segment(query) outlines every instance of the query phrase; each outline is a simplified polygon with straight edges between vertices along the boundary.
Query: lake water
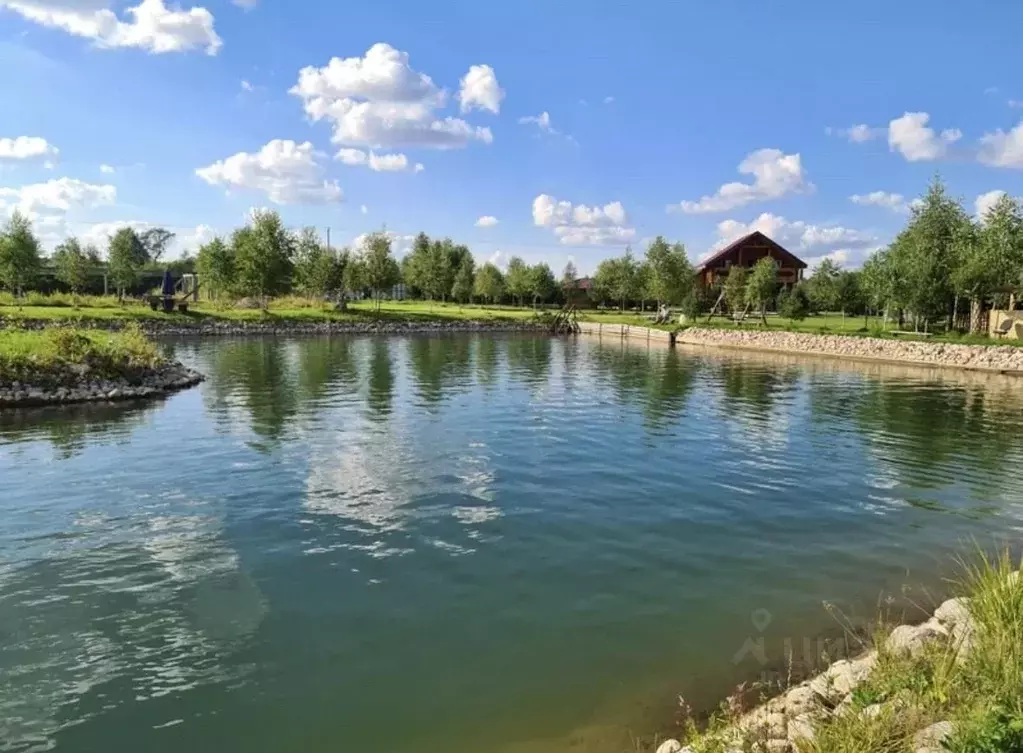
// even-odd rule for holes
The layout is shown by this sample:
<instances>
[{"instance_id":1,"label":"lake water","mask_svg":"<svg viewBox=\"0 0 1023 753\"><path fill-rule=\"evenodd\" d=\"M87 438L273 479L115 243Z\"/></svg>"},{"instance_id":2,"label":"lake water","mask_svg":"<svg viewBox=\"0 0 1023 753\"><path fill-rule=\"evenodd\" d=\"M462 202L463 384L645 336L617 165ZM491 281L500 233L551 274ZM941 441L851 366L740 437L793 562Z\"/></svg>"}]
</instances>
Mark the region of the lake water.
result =
<instances>
[{"instance_id":1,"label":"lake water","mask_svg":"<svg viewBox=\"0 0 1023 753\"><path fill-rule=\"evenodd\" d=\"M963 544L1017 536L1023 516L1023 384L1004 378L606 342L514 336L212 340L167 344L177 357L209 375L207 384L158 403L0 413L0 750L124 753L187 751L418 753L624 753L636 737L669 730L678 693L702 708L719 700L735 683L813 657L817 637L888 610L931 605Z\"/></svg>"}]
</instances>

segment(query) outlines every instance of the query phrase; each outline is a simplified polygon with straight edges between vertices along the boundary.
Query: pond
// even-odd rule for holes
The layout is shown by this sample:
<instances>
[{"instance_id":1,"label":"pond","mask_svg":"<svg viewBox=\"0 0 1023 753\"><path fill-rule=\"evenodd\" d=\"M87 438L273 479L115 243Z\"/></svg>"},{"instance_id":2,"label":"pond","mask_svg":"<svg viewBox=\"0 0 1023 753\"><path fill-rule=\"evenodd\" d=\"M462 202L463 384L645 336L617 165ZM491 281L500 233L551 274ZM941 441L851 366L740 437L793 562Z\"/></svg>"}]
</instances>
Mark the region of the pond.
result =
<instances>
[{"instance_id":1,"label":"pond","mask_svg":"<svg viewBox=\"0 0 1023 753\"><path fill-rule=\"evenodd\" d=\"M1009 379L830 361L639 346L611 340L481 336L206 340L167 343L177 358L210 376L203 386L156 403L0 412L0 750L139 751L442 753L624 752L635 737L670 730L679 693L700 709L716 704L739 680L768 679L819 658L819 639L874 620L880 609L911 610L941 598L957 551L1018 535L1023 513L1023 385Z\"/></svg>"}]
</instances>

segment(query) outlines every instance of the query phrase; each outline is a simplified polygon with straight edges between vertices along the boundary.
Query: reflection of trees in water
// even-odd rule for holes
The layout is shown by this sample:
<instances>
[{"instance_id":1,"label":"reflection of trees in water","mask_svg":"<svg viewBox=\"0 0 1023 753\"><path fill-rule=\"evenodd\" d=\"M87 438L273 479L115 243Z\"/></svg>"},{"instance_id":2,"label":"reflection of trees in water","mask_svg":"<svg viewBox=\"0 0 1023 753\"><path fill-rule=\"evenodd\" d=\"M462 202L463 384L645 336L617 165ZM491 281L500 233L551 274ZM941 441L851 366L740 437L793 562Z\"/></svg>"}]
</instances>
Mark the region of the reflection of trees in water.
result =
<instances>
[{"instance_id":1,"label":"reflection of trees in water","mask_svg":"<svg viewBox=\"0 0 1023 753\"><path fill-rule=\"evenodd\" d=\"M150 417L162 404L162 398L154 400L88 404L9 410L0 410L0 444L42 439L49 441L57 452L58 459L67 459L83 451L90 442L113 442L128 438L132 431L146 423Z\"/></svg>"},{"instance_id":2,"label":"reflection of trees in water","mask_svg":"<svg viewBox=\"0 0 1023 753\"><path fill-rule=\"evenodd\" d=\"M392 413L392 405L394 385L393 364L391 356L391 342L380 338L373 340L369 364L369 387L368 404L371 414L380 420L385 419Z\"/></svg>"},{"instance_id":3,"label":"reflection of trees in water","mask_svg":"<svg viewBox=\"0 0 1023 753\"><path fill-rule=\"evenodd\" d=\"M655 427L662 427L676 420L683 414L690 394L695 384L699 367L696 361L685 357L671 348L655 351L623 343L622 345L606 344L594 349L592 361L602 375L611 382L620 403L640 405L648 424Z\"/></svg>"},{"instance_id":4,"label":"reflection of trees in water","mask_svg":"<svg viewBox=\"0 0 1023 753\"><path fill-rule=\"evenodd\" d=\"M471 340L466 337L413 337L408 340L408 354L414 380L422 400L427 404L436 405L442 402L450 391L457 386L466 385L471 375Z\"/></svg>"},{"instance_id":5,"label":"reflection of trees in water","mask_svg":"<svg viewBox=\"0 0 1023 753\"><path fill-rule=\"evenodd\" d=\"M989 498L1004 486L1008 469L1018 466L1023 458L1023 440L1019 428L1023 419L1023 399L1018 395L1006 402L1004 394L974 385L960 385L899 379L891 380L873 378L857 381L851 389L848 382L831 378L813 380L810 389L810 405L816 420L853 421L872 448L872 455L881 462L898 469L900 476L919 488L936 488L955 482L967 481L977 497Z\"/></svg>"},{"instance_id":6,"label":"reflection of trees in water","mask_svg":"<svg viewBox=\"0 0 1023 753\"><path fill-rule=\"evenodd\" d=\"M252 431L263 438L276 440L281 437L287 424L296 415L299 405L296 374L289 366L286 340L261 339L225 342L214 350L209 362L209 384L206 393L213 405L225 414L229 414L232 408L240 405L248 415Z\"/></svg>"},{"instance_id":7,"label":"reflection of trees in water","mask_svg":"<svg viewBox=\"0 0 1023 753\"><path fill-rule=\"evenodd\" d=\"M497 383L499 371L500 354L499 347L499 340L494 337L483 336L474 339L474 355L476 370L476 379L479 384L486 387L492 387Z\"/></svg>"},{"instance_id":8,"label":"reflection of trees in water","mask_svg":"<svg viewBox=\"0 0 1023 753\"><path fill-rule=\"evenodd\" d=\"M510 374L515 378L519 378L529 385L536 386L546 382L550 373L552 354L552 339L548 337L522 336L512 336L507 339L506 352Z\"/></svg>"},{"instance_id":9,"label":"reflection of trees in water","mask_svg":"<svg viewBox=\"0 0 1023 753\"><path fill-rule=\"evenodd\" d=\"M791 392L801 377L801 373L798 369L789 367L771 367L739 361L723 360L714 363L712 370L713 378L721 385L722 395L721 407L725 413L733 416L761 420L769 417L779 397Z\"/></svg>"},{"instance_id":10,"label":"reflection of trees in water","mask_svg":"<svg viewBox=\"0 0 1023 753\"><path fill-rule=\"evenodd\" d=\"M359 382L357 360L353 352L354 341L346 337L322 337L297 342L298 362L298 382L303 398L319 398L330 392L327 388L336 384L341 384L354 391Z\"/></svg>"}]
</instances>

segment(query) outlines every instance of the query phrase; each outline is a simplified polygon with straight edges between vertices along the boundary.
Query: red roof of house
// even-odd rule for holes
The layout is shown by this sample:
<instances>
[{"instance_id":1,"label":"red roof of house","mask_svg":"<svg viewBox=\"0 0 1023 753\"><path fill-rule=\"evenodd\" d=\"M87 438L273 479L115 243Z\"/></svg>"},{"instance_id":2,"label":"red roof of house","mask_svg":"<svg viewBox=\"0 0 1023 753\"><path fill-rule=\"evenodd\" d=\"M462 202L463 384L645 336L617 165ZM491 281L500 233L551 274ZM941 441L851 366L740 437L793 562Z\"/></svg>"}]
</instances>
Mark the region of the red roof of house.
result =
<instances>
[{"instance_id":1,"label":"red roof of house","mask_svg":"<svg viewBox=\"0 0 1023 753\"><path fill-rule=\"evenodd\" d=\"M807 267L807 264L769 237L759 231L753 231L716 252L696 267L696 271L699 272L733 252L740 246L749 241L754 239L765 242L775 250L782 258L788 260L793 267L802 269Z\"/></svg>"}]
</instances>

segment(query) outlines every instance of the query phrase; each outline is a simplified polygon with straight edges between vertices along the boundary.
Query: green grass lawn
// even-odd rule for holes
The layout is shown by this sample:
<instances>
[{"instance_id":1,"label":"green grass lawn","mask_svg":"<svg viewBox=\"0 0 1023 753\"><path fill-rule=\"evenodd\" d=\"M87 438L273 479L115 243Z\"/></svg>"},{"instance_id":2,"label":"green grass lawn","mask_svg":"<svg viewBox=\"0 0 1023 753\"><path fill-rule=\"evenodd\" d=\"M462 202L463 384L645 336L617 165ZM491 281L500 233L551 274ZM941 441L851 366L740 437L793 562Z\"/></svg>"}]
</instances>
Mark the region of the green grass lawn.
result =
<instances>
[{"instance_id":1,"label":"green grass lawn","mask_svg":"<svg viewBox=\"0 0 1023 753\"><path fill-rule=\"evenodd\" d=\"M62 305L45 305L51 299L36 295L30 305L13 305L10 298L0 298L0 318L62 321L97 320L160 321L183 324L198 324L204 321L235 321L350 322L387 320L402 321L448 321L455 320L502 321L529 320L536 316L536 311L529 307L465 305L426 301L382 301L379 307L372 301L350 303L348 312L338 312L316 301L294 297L287 297L272 301L268 311L220 307L208 302L197 304L188 314L155 312L145 305L134 302L119 306L113 298L90 298L79 309L71 306L67 297L54 297L52 301ZM742 325L743 329L891 337L897 326L893 321L885 327L881 317L844 317L837 312L811 316L801 321L793 321L769 314L766 328L753 317ZM678 324L655 325L651 323L652 312L582 309L577 315L583 321L644 326L669 331L677 329ZM999 344L1023 345L1021 341L1001 340L952 333L915 338L911 335L901 338L984 345ZM693 325L735 329L736 325L725 317L715 317L708 323L704 314ZM555 306L540 310L556 310Z\"/></svg>"}]
</instances>

